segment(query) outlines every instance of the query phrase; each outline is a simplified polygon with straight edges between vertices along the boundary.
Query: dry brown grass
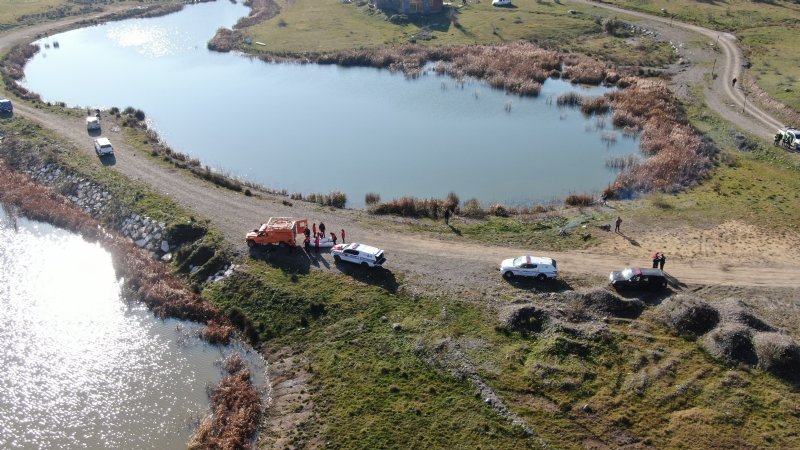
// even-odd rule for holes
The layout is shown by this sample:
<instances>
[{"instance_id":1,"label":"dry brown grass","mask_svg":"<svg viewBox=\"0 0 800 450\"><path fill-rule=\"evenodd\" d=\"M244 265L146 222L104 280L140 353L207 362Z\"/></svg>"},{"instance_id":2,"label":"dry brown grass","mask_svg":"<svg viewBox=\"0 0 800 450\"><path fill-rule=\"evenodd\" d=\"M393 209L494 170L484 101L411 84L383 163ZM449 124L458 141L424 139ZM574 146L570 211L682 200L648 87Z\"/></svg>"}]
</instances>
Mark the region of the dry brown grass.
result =
<instances>
[{"instance_id":1,"label":"dry brown grass","mask_svg":"<svg viewBox=\"0 0 800 450\"><path fill-rule=\"evenodd\" d=\"M407 217L426 217L436 219L443 217L447 204L447 200L434 198L424 199L406 196L386 202L375 204L370 206L369 211L374 214L392 214Z\"/></svg>"},{"instance_id":2,"label":"dry brown grass","mask_svg":"<svg viewBox=\"0 0 800 450\"><path fill-rule=\"evenodd\" d=\"M259 395L252 383L250 371L245 366L239 355L235 354L227 359L224 365L228 375L221 380L219 385L213 392L211 396L212 415L204 420L199 429L189 444L189 449L218 449L222 450L247 449L252 448L252 437L256 430L261 414L261 403Z\"/></svg>"},{"instance_id":3,"label":"dry brown grass","mask_svg":"<svg viewBox=\"0 0 800 450\"><path fill-rule=\"evenodd\" d=\"M594 195L585 193L577 194L572 193L568 195L565 199L565 204L571 206L588 206L592 205L595 201Z\"/></svg>"},{"instance_id":4,"label":"dry brown grass","mask_svg":"<svg viewBox=\"0 0 800 450\"><path fill-rule=\"evenodd\" d=\"M626 168L619 175L612 187L617 196L626 196L638 192L658 191L672 193L692 185L706 177L713 166L712 158L716 155L716 149L708 145L686 121L675 105L674 100L665 83L658 80L627 79L628 88L610 94L611 104L617 111L614 118L615 124L622 124L632 126L641 121L643 130L641 138L641 150L651 156L640 164Z\"/></svg>"},{"instance_id":5,"label":"dry brown grass","mask_svg":"<svg viewBox=\"0 0 800 450\"><path fill-rule=\"evenodd\" d=\"M31 44L22 44L13 47L0 63L0 74L2 74L4 85L11 91L21 98L39 101L41 100L39 95L27 90L16 82L24 77L24 67L28 60L39 51L39 47Z\"/></svg>"}]
</instances>

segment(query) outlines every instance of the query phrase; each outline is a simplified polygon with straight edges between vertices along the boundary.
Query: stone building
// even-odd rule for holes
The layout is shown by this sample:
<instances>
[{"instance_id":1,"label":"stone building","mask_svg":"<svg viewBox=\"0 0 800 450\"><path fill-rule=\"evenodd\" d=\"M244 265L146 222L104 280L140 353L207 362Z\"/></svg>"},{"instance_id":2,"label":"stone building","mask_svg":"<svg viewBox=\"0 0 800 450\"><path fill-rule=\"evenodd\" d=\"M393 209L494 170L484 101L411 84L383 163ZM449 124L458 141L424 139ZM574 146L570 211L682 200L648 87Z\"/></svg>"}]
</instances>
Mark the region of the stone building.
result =
<instances>
[{"instance_id":1,"label":"stone building","mask_svg":"<svg viewBox=\"0 0 800 450\"><path fill-rule=\"evenodd\" d=\"M443 0L374 0L377 8L386 12L395 12L408 15L411 14L421 14L436 13L441 11L443 7Z\"/></svg>"}]
</instances>

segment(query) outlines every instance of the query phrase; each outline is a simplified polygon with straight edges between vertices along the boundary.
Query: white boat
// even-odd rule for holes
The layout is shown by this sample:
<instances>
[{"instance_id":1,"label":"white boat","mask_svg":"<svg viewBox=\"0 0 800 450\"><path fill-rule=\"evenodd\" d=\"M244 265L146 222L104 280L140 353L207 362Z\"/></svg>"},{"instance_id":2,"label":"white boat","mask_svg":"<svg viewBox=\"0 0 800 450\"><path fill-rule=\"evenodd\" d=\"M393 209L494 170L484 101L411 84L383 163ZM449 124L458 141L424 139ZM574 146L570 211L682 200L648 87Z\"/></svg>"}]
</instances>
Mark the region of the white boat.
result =
<instances>
[{"instance_id":1,"label":"white boat","mask_svg":"<svg viewBox=\"0 0 800 450\"><path fill-rule=\"evenodd\" d=\"M331 239L326 237L327 238L320 238L319 243L319 247L322 248L328 248L333 247L334 243ZM310 247L315 247L315 240L314 238L310 238L310 244L309 242Z\"/></svg>"}]
</instances>

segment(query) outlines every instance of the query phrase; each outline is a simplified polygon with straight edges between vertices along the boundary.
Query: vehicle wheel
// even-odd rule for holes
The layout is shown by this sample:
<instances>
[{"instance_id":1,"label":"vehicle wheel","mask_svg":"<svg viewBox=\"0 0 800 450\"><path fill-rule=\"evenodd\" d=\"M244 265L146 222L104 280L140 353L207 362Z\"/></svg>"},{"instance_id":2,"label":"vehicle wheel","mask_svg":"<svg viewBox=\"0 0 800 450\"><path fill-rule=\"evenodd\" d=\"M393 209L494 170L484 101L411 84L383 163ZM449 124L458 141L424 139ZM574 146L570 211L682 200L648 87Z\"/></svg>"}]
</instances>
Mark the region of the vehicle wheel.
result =
<instances>
[{"instance_id":1,"label":"vehicle wheel","mask_svg":"<svg viewBox=\"0 0 800 450\"><path fill-rule=\"evenodd\" d=\"M540 274L535 278L539 281L542 282L547 280L547 276L544 274Z\"/></svg>"},{"instance_id":2,"label":"vehicle wheel","mask_svg":"<svg viewBox=\"0 0 800 450\"><path fill-rule=\"evenodd\" d=\"M338 255L334 255L334 260L336 263L340 263L341 261L341 257Z\"/></svg>"},{"instance_id":3,"label":"vehicle wheel","mask_svg":"<svg viewBox=\"0 0 800 450\"><path fill-rule=\"evenodd\" d=\"M369 264L365 262L363 262L362 261L361 266L365 268L369 268Z\"/></svg>"},{"instance_id":4,"label":"vehicle wheel","mask_svg":"<svg viewBox=\"0 0 800 450\"><path fill-rule=\"evenodd\" d=\"M254 248L256 246L255 242L251 240L247 240L247 246L250 248Z\"/></svg>"},{"instance_id":5,"label":"vehicle wheel","mask_svg":"<svg viewBox=\"0 0 800 450\"><path fill-rule=\"evenodd\" d=\"M514 274L512 271L508 271L503 274L503 277L509 280L513 279L514 278Z\"/></svg>"}]
</instances>

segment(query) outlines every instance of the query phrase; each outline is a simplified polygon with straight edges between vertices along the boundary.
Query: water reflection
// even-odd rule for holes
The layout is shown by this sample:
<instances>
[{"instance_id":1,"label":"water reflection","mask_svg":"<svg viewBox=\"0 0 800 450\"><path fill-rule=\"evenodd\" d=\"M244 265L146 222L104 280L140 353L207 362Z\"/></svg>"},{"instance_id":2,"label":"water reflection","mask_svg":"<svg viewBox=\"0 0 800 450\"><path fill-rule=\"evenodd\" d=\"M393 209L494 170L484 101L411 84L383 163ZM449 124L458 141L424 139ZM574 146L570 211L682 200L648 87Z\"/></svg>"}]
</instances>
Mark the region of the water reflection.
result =
<instances>
[{"instance_id":1,"label":"water reflection","mask_svg":"<svg viewBox=\"0 0 800 450\"><path fill-rule=\"evenodd\" d=\"M0 448L71 448L130 448L175 449L184 448L193 430L208 410L207 387L216 385L221 375L219 361L223 356L223 350L205 345L195 337L196 325L172 320L162 321L155 318L139 303L120 301L120 287L107 252L75 235L44 224L19 219L17 233L4 213L0 222L0 394Z\"/></svg>"},{"instance_id":2,"label":"water reflection","mask_svg":"<svg viewBox=\"0 0 800 450\"><path fill-rule=\"evenodd\" d=\"M510 96L475 80L458 81L429 73L414 81L384 70L311 65L267 64L237 55L209 52L204 46L219 26L230 26L247 8L224 1L185 7L183 11L160 18L127 20L68 32L43 39L40 43L59 41L60 48L43 51L26 66L26 86L49 100L76 105L134 107L144 109L154 126L173 149L192 155L211 167L275 188L301 193L345 191L350 206L362 206L365 192L378 192L384 200L403 195L444 197L452 189L463 199L475 197L484 202L521 203L550 200L572 192L597 191L613 180L617 171L606 167L607 159L638 153L638 139L612 139L610 123L604 131L576 109L559 109L553 100L561 93L575 90L584 95L600 95L609 89L576 87L559 80L547 80L538 99ZM101 62L102 70L85 70Z\"/></svg>"}]
</instances>

